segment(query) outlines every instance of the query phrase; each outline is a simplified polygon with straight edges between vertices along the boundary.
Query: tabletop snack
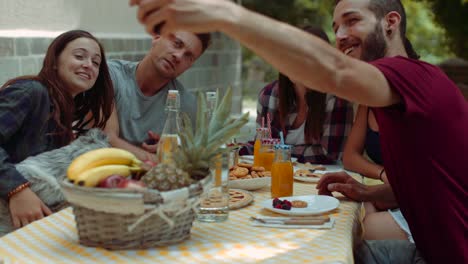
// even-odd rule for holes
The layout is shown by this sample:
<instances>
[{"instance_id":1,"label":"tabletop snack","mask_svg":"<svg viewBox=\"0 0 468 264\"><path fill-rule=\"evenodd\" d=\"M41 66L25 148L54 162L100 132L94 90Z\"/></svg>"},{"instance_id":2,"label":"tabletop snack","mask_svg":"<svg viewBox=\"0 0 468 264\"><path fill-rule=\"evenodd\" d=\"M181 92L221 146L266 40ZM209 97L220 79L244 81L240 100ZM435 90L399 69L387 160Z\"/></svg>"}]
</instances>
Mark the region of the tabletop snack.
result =
<instances>
[{"instance_id":1,"label":"tabletop snack","mask_svg":"<svg viewBox=\"0 0 468 264\"><path fill-rule=\"evenodd\" d=\"M292 207L297 208L305 208L309 205L308 204L306 201L298 200L295 200L291 201L291 203Z\"/></svg>"},{"instance_id":2,"label":"tabletop snack","mask_svg":"<svg viewBox=\"0 0 468 264\"><path fill-rule=\"evenodd\" d=\"M292 204L290 201L286 200L287 199L282 200L278 198L273 199L273 200L272 204L275 209L290 210L291 210Z\"/></svg>"},{"instance_id":3,"label":"tabletop snack","mask_svg":"<svg viewBox=\"0 0 468 264\"><path fill-rule=\"evenodd\" d=\"M230 210L242 208L250 204L254 200L253 195L249 192L244 190L236 189L229 189L229 197L230 195L229 202L229 208Z\"/></svg>"},{"instance_id":4,"label":"tabletop snack","mask_svg":"<svg viewBox=\"0 0 468 264\"><path fill-rule=\"evenodd\" d=\"M266 171L264 167L254 166L250 163L243 162L236 165L230 168L229 173L229 188L239 189L246 190L251 190L249 191L260 189L268 185L271 181L271 171Z\"/></svg>"},{"instance_id":5,"label":"tabletop snack","mask_svg":"<svg viewBox=\"0 0 468 264\"><path fill-rule=\"evenodd\" d=\"M306 201L298 200L294 200L290 201L285 199L283 200L282 200L278 198L274 198L272 202L272 206L276 209L287 210L291 210L291 208L305 208L309 205L308 204Z\"/></svg>"},{"instance_id":6,"label":"tabletop snack","mask_svg":"<svg viewBox=\"0 0 468 264\"><path fill-rule=\"evenodd\" d=\"M68 179L62 183L62 190L67 200L73 207L80 243L87 246L100 247L110 249L141 249L177 243L189 238L192 224L195 218L194 208L198 205L201 196L212 179L210 169L219 155L230 150L221 146L238 132L243 125L248 122L248 113L237 119L230 117L232 90L228 89L220 103L216 107L210 120L205 116L206 104L204 96L198 93L197 124L194 128L188 116L182 116L183 127L179 132L180 143L172 155L177 158L162 162L145 172L141 167L141 161L137 160L134 155L124 150L110 148L84 154L72 162L68 171Z\"/></svg>"},{"instance_id":7,"label":"tabletop snack","mask_svg":"<svg viewBox=\"0 0 468 264\"><path fill-rule=\"evenodd\" d=\"M234 180L245 179L251 179L267 177L271 177L271 173L270 171L266 171L264 167L258 166L253 166L253 164L249 163L238 163L238 164L230 168L229 177L230 181Z\"/></svg>"},{"instance_id":8,"label":"tabletop snack","mask_svg":"<svg viewBox=\"0 0 468 264\"><path fill-rule=\"evenodd\" d=\"M325 166L323 165L317 164L319 165L315 164L312 164L308 162L307 162L301 166L303 167L310 170L314 170L317 171L315 170L323 171L327 170Z\"/></svg>"},{"instance_id":9,"label":"tabletop snack","mask_svg":"<svg viewBox=\"0 0 468 264\"><path fill-rule=\"evenodd\" d=\"M299 169L294 172L294 176L299 177L313 177L318 178L322 176L321 174L311 172L310 170L304 169Z\"/></svg>"}]
</instances>

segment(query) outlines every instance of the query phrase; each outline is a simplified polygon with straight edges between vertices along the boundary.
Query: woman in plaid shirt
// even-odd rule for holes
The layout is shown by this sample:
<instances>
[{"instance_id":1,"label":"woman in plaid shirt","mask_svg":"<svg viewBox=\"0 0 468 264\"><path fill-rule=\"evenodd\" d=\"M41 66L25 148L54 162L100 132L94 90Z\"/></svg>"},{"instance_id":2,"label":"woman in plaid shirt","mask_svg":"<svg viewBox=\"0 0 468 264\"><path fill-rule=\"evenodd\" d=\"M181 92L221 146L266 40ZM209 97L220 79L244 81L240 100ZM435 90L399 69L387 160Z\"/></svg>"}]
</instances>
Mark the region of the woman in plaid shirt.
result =
<instances>
[{"instance_id":1,"label":"woman in plaid shirt","mask_svg":"<svg viewBox=\"0 0 468 264\"><path fill-rule=\"evenodd\" d=\"M272 137L279 137L279 132L283 130L286 144L293 145L292 156L298 158L298 162L306 162L322 164L333 164L340 160L347 135L351 128L353 120L353 108L351 103L329 94L322 93L309 89L303 85L292 80L280 73L279 79L263 88L259 94L257 109L257 124L261 125L263 117L266 121L268 112L271 119ZM328 37L322 29L306 26L304 30L319 37L328 42Z\"/></svg>"}]
</instances>

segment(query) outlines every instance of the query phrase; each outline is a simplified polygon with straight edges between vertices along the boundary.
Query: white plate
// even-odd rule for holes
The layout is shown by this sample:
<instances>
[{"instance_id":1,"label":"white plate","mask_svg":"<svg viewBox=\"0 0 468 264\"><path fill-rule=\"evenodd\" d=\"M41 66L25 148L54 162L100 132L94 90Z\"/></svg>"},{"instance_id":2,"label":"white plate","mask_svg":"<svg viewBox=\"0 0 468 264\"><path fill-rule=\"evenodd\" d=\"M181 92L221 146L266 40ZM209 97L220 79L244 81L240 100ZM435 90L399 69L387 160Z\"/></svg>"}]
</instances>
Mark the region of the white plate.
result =
<instances>
[{"instance_id":1,"label":"white plate","mask_svg":"<svg viewBox=\"0 0 468 264\"><path fill-rule=\"evenodd\" d=\"M302 216L319 214L334 210L338 207L340 203L339 200L331 196L319 195L309 195L305 196L279 197L279 199L283 200L285 199L289 201L299 200L304 201L308 203L307 207L303 208L291 208L291 210L275 209L272 204L273 199L271 199L264 201L260 204L263 208L280 214L298 216Z\"/></svg>"},{"instance_id":2,"label":"white plate","mask_svg":"<svg viewBox=\"0 0 468 264\"><path fill-rule=\"evenodd\" d=\"M321 165L327 168L325 169L327 170L317 170L313 173L324 175L323 174L334 172L336 172L345 171L341 165ZM300 181L304 182L317 183L320 179L320 177L303 177L294 175L294 179ZM298 167L297 164L294 168L294 172L301 169L306 169L308 168L300 165Z\"/></svg>"},{"instance_id":3,"label":"white plate","mask_svg":"<svg viewBox=\"0 0 468 264\"><path fill-rule=\"evenodd\" d=\"M270 184L272 178L268 177L264 177L260 178L246 179L230 180L228 184L229 188L233 189L252 190L256 190L264 187Z\"/></svg>"},{"instance_id":4,"label":"white plate","mask_svg":"<svg viewBox=\"0 0 468 264\"><path fill-rule=\"evenodd\" d=\"M243 155L238 157L240 158L238 159L245 161L250 162L248 163L253 163L254 157L253 155ZM297 158L293 157L291 157L291 162L297 162Z\"/></svg>"}]
</instances>

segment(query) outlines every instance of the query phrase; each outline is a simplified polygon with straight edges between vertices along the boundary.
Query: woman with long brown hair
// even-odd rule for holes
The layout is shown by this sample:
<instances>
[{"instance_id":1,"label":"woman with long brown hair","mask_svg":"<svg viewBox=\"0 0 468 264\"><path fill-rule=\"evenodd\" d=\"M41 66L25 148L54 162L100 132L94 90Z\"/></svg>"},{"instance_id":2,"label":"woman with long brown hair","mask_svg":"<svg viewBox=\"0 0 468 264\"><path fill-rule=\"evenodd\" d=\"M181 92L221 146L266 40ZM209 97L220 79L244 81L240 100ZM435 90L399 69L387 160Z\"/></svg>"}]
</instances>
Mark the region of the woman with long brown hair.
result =
<instances>
[{"instance_id":1,"label":"woman with long brown hair","mask_svg":"<svg viewBox=\"0 0 468 264\"><path fill-rule=\"evenodd\" d=\"M286 144L293 145L292 156L298 158L298 162L307 162L321 164L333 164L341 158L344 144L353 122L353 113L352 104L335 96L314 91L280 73L278 80L266 86L259 94L257 110L257 123L261 125L262 119L267 120L267 114L270 114L272 133L272 137L279 137L279 132L283 131ZM311 26L306 26L302 29L321 38L329 43L328 37L322 29Z\"/></svg>"},{"instance_id":2,"label":"woman with long brown hair","mask_svg":"<svg viewBox=\"0 0 468 264\"><path fill-rule=\"evenodd\" d=\"M10 210L12 223L17 228L24 226L51 213L51 211L29 187L30 183L16 170L14 165L31 156L64 146L91 127L103 128L111 113L113 102L113 89L107 66L103 48L96 38L86 31L78 30L72 30L64 33L57 37L49 46L44 59L43 66L38 75L17 77L5 83L0 90L0 198L7 203Z\"/></svg>"}]
</instances>

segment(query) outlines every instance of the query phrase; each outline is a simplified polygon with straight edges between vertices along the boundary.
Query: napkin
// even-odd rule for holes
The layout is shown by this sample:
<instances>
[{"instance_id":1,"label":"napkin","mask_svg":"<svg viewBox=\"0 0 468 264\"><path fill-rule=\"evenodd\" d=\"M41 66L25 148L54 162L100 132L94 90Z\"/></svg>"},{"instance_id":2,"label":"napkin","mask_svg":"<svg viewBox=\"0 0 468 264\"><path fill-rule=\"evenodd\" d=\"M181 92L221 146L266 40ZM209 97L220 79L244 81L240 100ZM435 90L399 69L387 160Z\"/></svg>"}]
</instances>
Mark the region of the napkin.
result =
<instances>
[{"instance_id":1,"label":"napkin","mask_svg":"<svg viewBox=\"0 0 468 264\"><path fill-rule=\"evenodd\" d=\"M265 227L273 228L292 229L329 229L333 228L335 221L334 217L329 219L331 220L320 225L300 225L284 224L279 221L281 220L277 220L277 222L271 222L263 223L258 220L254 220L250 222L252 226Z\"/></svg>"}]
</instances>

